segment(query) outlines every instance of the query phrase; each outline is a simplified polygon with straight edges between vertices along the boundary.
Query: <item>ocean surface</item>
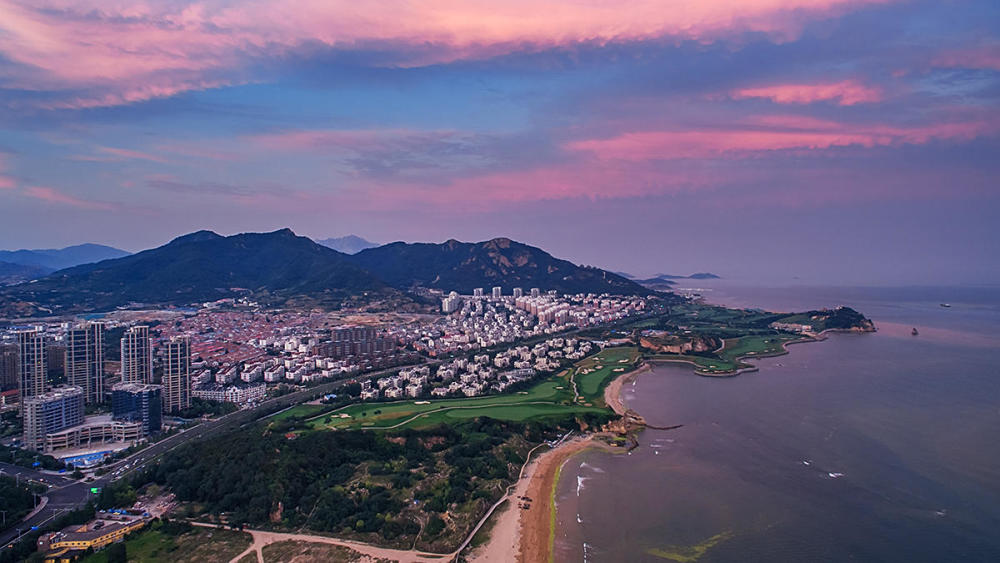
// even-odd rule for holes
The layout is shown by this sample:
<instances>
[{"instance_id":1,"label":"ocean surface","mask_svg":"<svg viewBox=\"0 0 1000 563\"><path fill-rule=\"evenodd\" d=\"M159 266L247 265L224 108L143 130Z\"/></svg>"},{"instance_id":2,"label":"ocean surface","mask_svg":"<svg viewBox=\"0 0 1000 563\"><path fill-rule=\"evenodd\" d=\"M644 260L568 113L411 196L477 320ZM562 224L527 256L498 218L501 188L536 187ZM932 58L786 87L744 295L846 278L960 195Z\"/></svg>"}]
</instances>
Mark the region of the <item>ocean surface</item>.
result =
<instances>
[{"instance_id":1,"label":"ocean surface","mask_svg":"<svg viewBox=\"0 0 1000 563\"><path fill-rule=\"evenodd\" d=\"M699 378L687 366L660 365L623 390L628 404L655 425L685 425L673 431L645 430L631 455L586 452L565 464L557 491L556 561L665 561L694 562L800 561L961 562L1000 561L1000 288L751 288L721 285L704 292L707 300L728 305L790 311L846 304L874 319L880 331L873 334L834 334L825 342L791 345L789 355L759 361L760 371L726 379Z\"/></svg>"}]
</instances>

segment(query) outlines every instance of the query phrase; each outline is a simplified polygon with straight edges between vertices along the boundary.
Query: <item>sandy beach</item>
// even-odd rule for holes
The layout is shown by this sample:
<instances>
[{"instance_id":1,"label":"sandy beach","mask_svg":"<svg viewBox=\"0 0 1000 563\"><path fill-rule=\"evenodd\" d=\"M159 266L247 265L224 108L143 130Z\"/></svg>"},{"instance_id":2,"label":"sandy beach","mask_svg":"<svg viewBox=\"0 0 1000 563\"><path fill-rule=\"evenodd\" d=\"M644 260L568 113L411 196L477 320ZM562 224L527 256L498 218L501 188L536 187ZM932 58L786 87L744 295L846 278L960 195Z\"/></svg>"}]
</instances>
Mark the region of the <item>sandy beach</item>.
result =
<instances>
[{"instance_id":1,"label":"sandy beach","mask_svg":"<svg viewBox=\"0 0 1000 563\"><path fill-rule=\"evenodd\" d=\"M605 389L604 396L605 403L618 415L624 415L628 409L622 397L622 390L625 385L632 381L639 375L651 369L650 365L644 362L639 368L615 378Z\"/></svg>"},{"instance_id":2,"label":"sandy beach","mask_svg":"<svg viewBox=\"0 0 1000 563\"><path fill-rule=\"evenodd\" d=\"M589 448L605 448L611 451L619 451L602 441L595 439L597 435L586 435L571 439L558 447L541 454L529 464L522 479L518 483L507 506L499 516L491 531L490 540L471 554L471 561L479 563L494 563L516 561L523 563L548 561L550 557L550 527L554 508L550 501L560 469L564 463L578 453ZM523 497L531 498L528 509L521 508Z\"/></svg>"},{"instance_id":3,"label":"sandy beach","mask_svg":"<svg viewBox=\"0 0 1000 563\"><path fill-rule=\"evenodd\" d=\"M613 452L623 451L599 439L600 434L588 434L571 439L554 449L543 452L529 462L509 499L508 505L497 516L488 542L471 553L470 560L477 563L497 563L515 561L526 563L549 561L552 547L550 541L554 507L551 500L561 467L575 455L589 448L598 448ZM619 415L624 415L628 408L620 396L623 386L651 368L647 363L637 369L621 375L608 384L604 396L606 404ZM527 497L530 508L523 508L522 497Z\"/></svg>"}]
</instances>

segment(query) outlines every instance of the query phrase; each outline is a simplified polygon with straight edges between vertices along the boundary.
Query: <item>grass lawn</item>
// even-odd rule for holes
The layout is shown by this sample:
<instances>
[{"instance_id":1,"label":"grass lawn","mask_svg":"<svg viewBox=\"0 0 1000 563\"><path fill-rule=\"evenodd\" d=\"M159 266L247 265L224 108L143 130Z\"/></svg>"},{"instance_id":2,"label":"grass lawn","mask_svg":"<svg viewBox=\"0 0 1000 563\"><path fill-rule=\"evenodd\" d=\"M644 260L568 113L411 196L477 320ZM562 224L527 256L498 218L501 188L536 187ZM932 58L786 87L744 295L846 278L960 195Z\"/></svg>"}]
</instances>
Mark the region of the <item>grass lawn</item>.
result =
<instances>
[{"instance_id":1,"label":"grass lawn","mask_svg":"<svg viewBox=\"0 0 1000 563\"><path fill-rule=\"evenodd\" d=\"M323 407L316 405L299 405L272 418L280 420L294 416L306 418L308 430L324 430L424 428L444 423L479 417L488 417L500 420L519 421L586 413L607 413L603 397L603 389L611 379L634 368L641 354L635 347L616 347L607 349L577 363L575 367L541 381L525 391L481 397L428 400L411 399L384 403L372 402L354 404L329 412L323 412ZM570 378L573 373L581 399L575 403ZM594 370L586 374L579 373L583 369Z\"/></svg>"},{"instance_id":2,"label":"grass lawn","mask_svg":"<svg viewBox=\"0 0 1000 563\"><path fill-rule=\"evenodd\" d=\"M737 339L726 340L725 347L719 355L730 362L735 362L742 357L764 356L782 353L783 349L782 344L799 338L797 336L781 334L777 335L748 336Z\"/></svg>"},{"instance_id":3,"label":"grass lawn","mask_svg":"<svg viewBox=\"0 0 1000 563\"><path fill-rule=\"evenodd\" d=\"M705 372L711 374L723 374L730 373L736 370L738 366L731 362L712 357L713 358L690 355L668 354L658 354L649 357L653 360L680 360L690 362L695 364L700 372Z\"/></svg>"},{"instance_id":4,"label":"grass lawn","mask_svg":"<svg viewBox=\"0 0 1000 563\"><path fill-rule=\"evenodd\" d=\"M615 369L632 370L640 354L636 348L611 348L578 363L576 379L582 402L574 404L572 386L567 376L573 369L551 377L522 392L482 397L432 400L408 400L383 403L363 403L351 405L333 412L321 414L307 421L311 429L371 429L422 428L448 422L484 416L500 420L522 421L551 416L563 416L588 412L597 413L606 412L602 396L603 388L613 377L622 374ZM581 368L593 368L598 365L603 368L584 375L578 373Z\"/></svg>"},{"instance_id":5,"label":"grass lawn","mask_svg":"<svg viewBox=\"0 0 1000 563\"><path fill-rule=\"evenodd\" d=\"M587 412L604 412L604 408L567 405L535 404L521 404L523 405L502 406L464 410L452 410L439 413L428 413L427 418L428 423L442 421L473 418L483 416L501 420L522 421L534 418L563 415ZM435 421L435 415L443 417L439 420Z\"/></svg>"},{"instance_id":6,"label":"grass lawn","mask_svg":"<svg viewBox=\"0 0 1000 563\"><path fill-rule=\"evenodd\" d=\"M425 401L411 400L382 403L363 403L352 405L328 414L319 416L308 422L313 429L349 429L366 428L381 429L398 425L416 428L436 425L442 422L486 416L503 420L523 420L543 416L600 410L572 405L572 393L564 377L554 376L535 385L525 392L493 396Z\"/></svg>"},{"instance_id":7,"label":"grass lawn","mask_svg":"<svg viewBox=\"0 0 1000 563\"><path fill-rule=\"evenodd\" d=\"M604 406L603 389L611 380L625 372L633 370L640 354L636 347L614 347L606 349L598 354L587 358L577 363L574 377L577 384L577 389L583 401L596 405ZM593 370L588 373L580 373L586 371Z\"/></svg>"},{"instance_id":8,"label":"grass lawn","mask_svg":"<svg viewBox=\"0 0 1000 563\"><path fill-rule=\"evenodd\" d=\"M783 353L782 344L797 339L797 336L785 334L772 334L770 335L756 335L730 339L725 340L725 348L715 357L688 355L662 354L651 356L651 359L669 360L673 359L689 361L697 364L699 372L711 375L721 375L731 373L741 368L752 367L739 359L744 358L763 357Z\"/></svg>"},{"instance_id":9,"label":"grass lawn","mask_svg":"<svg viewBox=\"0 0 1000 563\"><path fill-rule=\"evenodd\" d=\"M153 528L131 534L126 541L126 551L129 562L167 562L200 563L206 561L229 561L251 545L251 534L236 531L213 529L197 528L177 536L165 534L157 529ZM102 550L82 559L82 563L107 563L107 550Z\"/></svg>"}]
</instances>

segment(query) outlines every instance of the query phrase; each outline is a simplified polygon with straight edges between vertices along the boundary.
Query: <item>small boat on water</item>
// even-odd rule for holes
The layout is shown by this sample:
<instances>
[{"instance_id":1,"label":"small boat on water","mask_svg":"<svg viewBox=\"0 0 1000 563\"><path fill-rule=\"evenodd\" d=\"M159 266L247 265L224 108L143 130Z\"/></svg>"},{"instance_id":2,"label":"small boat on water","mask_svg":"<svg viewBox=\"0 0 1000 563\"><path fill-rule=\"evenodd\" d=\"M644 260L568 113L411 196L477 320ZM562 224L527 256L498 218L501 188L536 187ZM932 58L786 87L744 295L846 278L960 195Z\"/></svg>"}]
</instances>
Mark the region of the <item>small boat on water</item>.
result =
<instances>
[{"instance_id":1,"label":"small boat on water","mask_svg":"<svg viewBox=\"0 0 1000 563\"><path fill-rule=\"evenodd\" d=\"M914 327L911 332L912 336L917 336L919 333L916 327Z\"/></svg>"},{"instance_id":2,"label":"small boat on water","mask_svg":"<svg viewBox=\"0 0 1000 563\"><path fill-rule=\"evenodd\" d=\"M940 306L946 308L950 308L951 306L951 304L947 303L941 303Z\"/></svg>"}]
</instances>

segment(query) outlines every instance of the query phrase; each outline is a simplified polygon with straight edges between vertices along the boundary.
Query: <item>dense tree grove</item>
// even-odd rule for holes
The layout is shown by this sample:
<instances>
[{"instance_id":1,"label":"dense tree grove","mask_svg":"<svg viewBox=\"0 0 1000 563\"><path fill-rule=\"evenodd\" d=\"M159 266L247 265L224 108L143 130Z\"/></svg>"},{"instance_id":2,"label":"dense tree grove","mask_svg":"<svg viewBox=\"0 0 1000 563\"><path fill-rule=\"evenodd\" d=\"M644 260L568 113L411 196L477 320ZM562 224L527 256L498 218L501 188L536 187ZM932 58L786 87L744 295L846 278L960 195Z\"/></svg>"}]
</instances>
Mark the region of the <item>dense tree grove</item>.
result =
<instances>
[{"instance_id":1,"label":"dense tree grove","mask_svg":"<svg viewBox=\"0 0 1000 563\"><path fill-rule=\"evenodd\" d=\"M421 534L425 540L439 535L446 528L444 514L469 513L469 522L503 494L504 487L515 479L528 447L574 425L576 421L513 423L482 418L425 430L405 430L391 434L362 431L285 433L296 424L294 420L247 428L236 433L180 447L144 476L173 490L179 500L195 502L234 525L277 525L351 534L378 534L386 540Z\"/></svg>"},{"instance_id":2,"label":"dense tree grove","mask_svg":"<svg viewBox=\"0 0 1000 563\"><path fill-rule=\"evenodd\" d=\"M179 416L183 418L197 418L205 415L214 416L222 415L231 413L237 411L237 406L232 403L207 400L195 397L191 399L191 406L176 413Z\"/></svg>"},{"instance_id":3,"label":"dense tree grove","mask_svg":"<svg viewBox=\"0 0 1000 563\"><path fill-rule=\"evenodd\" d=\"M33 467L35 462L39 463L39 467L50 470L56 470L65 468L65 464L59 460L51 456L34 452L11 446L6 446L0 445L0 462L8 463L25 467Z\"/></svg>"},{"instance_id":4,"label":"dense tree grove","mask_svg":"<svg viewBox=\"0 0 1000 563\"><path fill-rule=\"evenodd\" d=\"M96 507L101 510L113 508L125 508L129 507L135 503L137 499L137 494L135 488L128 482L124 480L121 480L110 483L102 488L96 502Z\"/></svg>"},{"instance_id":5,"label":"dense tree grove","mask_svg":"<svg viewBox=\"0 0 1000 563\"><path fill-rule=\"evenodd\" d=\"M30 485L23 481L19 484L15 478L2 475L0 479L0 510L5 512L5 525L0 524L0 530L5 529L18 523L22 517L31 511L34 506L33 487L37 493L43 493L46 488L36 485Z\"/></svg>"}]
</instances>

